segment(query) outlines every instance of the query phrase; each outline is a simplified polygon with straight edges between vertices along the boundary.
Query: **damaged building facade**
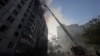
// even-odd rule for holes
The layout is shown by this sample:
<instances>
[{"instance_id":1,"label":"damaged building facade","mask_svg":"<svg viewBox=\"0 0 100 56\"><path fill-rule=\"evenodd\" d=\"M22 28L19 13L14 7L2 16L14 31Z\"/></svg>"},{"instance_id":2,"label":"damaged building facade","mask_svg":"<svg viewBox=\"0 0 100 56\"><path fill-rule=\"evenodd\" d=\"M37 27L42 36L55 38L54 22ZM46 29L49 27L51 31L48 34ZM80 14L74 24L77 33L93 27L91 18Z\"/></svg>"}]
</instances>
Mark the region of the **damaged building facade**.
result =
<instances>
[{"instance_id":1,"label":"damaged building facade","mask_svg":"<svg viewBox=\"0 0 100 56\"><path fill-rule=\"evenodd\" d=\"M48 37L47 39L48 32L44 17L43 14L44 16L44 11L39 0L0 0L0 54L7 54L12 55L18 53L18 54L20 53L24 53L28 52L31 53L29 52L35 53L34 55L40 54L39 53L39 51L41 55L45 54L44 56L46 55L47 51L47 47Z\"/></svg>"}]
</instances>

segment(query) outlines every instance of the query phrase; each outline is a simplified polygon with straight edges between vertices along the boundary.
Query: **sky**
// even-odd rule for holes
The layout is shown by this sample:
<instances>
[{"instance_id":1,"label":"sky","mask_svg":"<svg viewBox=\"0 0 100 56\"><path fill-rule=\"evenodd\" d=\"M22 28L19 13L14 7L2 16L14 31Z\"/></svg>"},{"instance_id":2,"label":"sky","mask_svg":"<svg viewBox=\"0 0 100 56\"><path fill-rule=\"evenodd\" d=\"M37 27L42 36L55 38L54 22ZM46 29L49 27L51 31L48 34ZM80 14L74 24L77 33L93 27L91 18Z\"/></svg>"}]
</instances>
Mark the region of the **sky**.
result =
<instances>
[{"instance_id":1,"label":"sky","mask_svg":"<svg viewBox=\"0 0 100 56\"><path fill-rule=\"evenodd\" d=\"M93 18L99 15L100 15L100 0L46 0L49 7L52 11L62 24L70 25L71 24L77 24L81 25L86 23ZM48 28L49 34L53 34L51 35L47 35L49 36L49 40L52 36L53 35L57 36L57 26L59 26L59 25L48 11L46 13L46 21Z\"/></svg>"},{"instance_id":2,"label":"sky","mask_svg":"<svg viewBox=\"0 0 100 56\"><path fill-rule=\"evenodd\" d=\"M52 7L61 7L62 11L61 9L61 13L63 14L64 19L72 21L73 23L82 24L83 24L87 22L94 17L95 17L100 14L100 0L53 0L51 4L49 5Z\"/></svg>"}]
</instances>

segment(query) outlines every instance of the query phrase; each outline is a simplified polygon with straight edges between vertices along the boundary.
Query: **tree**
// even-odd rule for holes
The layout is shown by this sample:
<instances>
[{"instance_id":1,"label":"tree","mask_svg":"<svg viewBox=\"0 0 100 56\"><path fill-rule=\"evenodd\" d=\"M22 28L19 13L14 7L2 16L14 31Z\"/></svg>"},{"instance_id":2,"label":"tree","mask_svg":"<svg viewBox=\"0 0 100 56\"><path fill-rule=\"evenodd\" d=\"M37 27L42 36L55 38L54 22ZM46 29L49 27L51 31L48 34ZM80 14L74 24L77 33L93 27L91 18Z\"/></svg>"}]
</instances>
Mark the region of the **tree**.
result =
<instances>
[{"instance_id":1,"label":"tree","mask_svg":"<svg viewBox=\"0 0 100 56\"><path fill-rule=\"evenodd\" d=\"M87 43L90 47L92 45L94 47L100 47L100 18L96 18L90 21L89 22L89 27L85 29L85 33L84 31L83 35L86 45Z\"/></svg>"}]
</instances>

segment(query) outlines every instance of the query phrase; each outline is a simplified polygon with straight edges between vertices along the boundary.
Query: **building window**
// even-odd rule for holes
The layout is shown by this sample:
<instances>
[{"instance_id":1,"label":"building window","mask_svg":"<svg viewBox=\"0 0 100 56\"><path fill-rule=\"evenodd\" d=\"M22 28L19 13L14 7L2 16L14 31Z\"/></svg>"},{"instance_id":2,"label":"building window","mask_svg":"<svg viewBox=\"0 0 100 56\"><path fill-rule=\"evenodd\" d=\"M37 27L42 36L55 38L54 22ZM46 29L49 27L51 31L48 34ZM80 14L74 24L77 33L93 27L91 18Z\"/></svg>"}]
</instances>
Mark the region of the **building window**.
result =
<instances>
[{"instance_id":1,"label":"building window","mask_svg":"<svg viewBox=\"0 0 100 56\"><path fill-rule=\"evenodd\" d=\"M15 35L17 38L19 33L17 32L16 32L15 32L14 36Z\"/></svg>"},{"instance_id":2,"label":"building window","mask_svg":"<svg viewBox=\"0 0 100 56\"><path fill-rule=\"evenodd\" d=\"M27 9L27 12L29 12L29 9Z\"/></svg>"},{"instance_id":3,"label":"building window","mask_svg":"<svg viewBox=\"0 0 100 56\"><path fill-rule=\"evenodd\" d=\"M16 9L12 12L16 15L18 15L18 11Z\"/></svg>"},{"instance_id":4,"label":"building window","mask_svg":"<svg viewBox=\"0 0 100 56\"><path fill-rule=\"evenodd\" d=\"M26 1L28 0L24 0Z\"/></svg>"},{"instance_id":5,"label":"building window","mask_svg":"<svg viewBox=\"0 0 100 56\"><path fill-rule=\"evenodd\" d=\"M13 19L10 15L7 19L7 21L11 22L12 23L14 21L14 17Z\"/></svg>"},{"instance_id":6,"label":"building window","mask_svg":"<svg viewBox=\"0 0 100 56\"><path fill-rule=\"evenodd\" d=\"M31 0L32 2L34 1L32 0Z\"/></svg>"},{"instance_id":7,"label":"building window","mask_svg":"<svg viewBox=\"0 0 100 56\"><path fill-rule=\"evenodd\" d=\"M22 27L22 25L20 23L18 27L20 30Z\"/></svg>"},{"instance_id":8,"label":"building window","mask_svg":"<svg viewBox=\"0 0 100 56\"><path fill-rule=\"evenodd\" d=\"M10 42L8 46L8 48L12 48L13 46L13 42Z\"/></svg>"},{"instance_id":9,"label":"building window","mask_svg":"<svg viewBox=\"0 0 100 56\"><path fill-rule=\"evenodd\" d=\"M10 15L7 19L7 21L10 21L11 20L11 16Z\"/></svg>"},{"instance_id":10,"label":"building window","mask_svg":"<svg viewBox=\"0 0 100 56\"><path fill-rule=\"evenodd\" d=\"M5 25L3 25L0 27L0 31L3 32L7 30L9 28Z\"/></svg>"},{"instance_id":11,"label":"building window","mask_svg":"<svg viewBox=\"0 0 100 56\"><path fill-rule=\"evenodd\" d=\"M30 4L28 7L31 8Z\"/></svg>"},{"instance_id":12,"label":"building window","mask_svg":"<svg viewBox=\"0 0 100 56\"><path fill-rule=\"evenodd\" d=\"M33 22L33 19L30 17L29 21L32 22Z\"/></svg>"},{"instance_id":13,"label":"building window","mask_svg":"<svg viewBox=\"0 0 100 56\"><path fill-rule=\"evenodd\" d=\"M24 20L26 19L22 18L22 22L26 21Z\"/></svg>"},{"instance_id":14,"label":"building window","mask_svg":"<svg viewBox=\"0 0 100 56\"><path fill-rule=\"evenodd\" d=\"M10 22L12 23L14 20L13 18Z\"/></svg>"},{"instance_id":15,"label":"building window","mask_svg":"<svg viewBox=\"0 0 100 56\"><path fill-rule=\"evenodd\" d=\"M21 9L23 7L20 5L21 4L17 5L18 9Z\"/></svg>"},{"instance_id":16,"label":"building window","mask_svg":"<svg viewBox=\"0 0 100 56\"><path fill-rule=\"evenodd\" d=\"M26 3L22 0L21 1L22 5L24 5Z\"/></svg>"},{"instance_id":17,"label":"building window","mask_svg":"<svg viewBox=\"0 0 100 56\"><path fill-rule=\"evenodd\" d=\"M0 0L0 9L9 2L8 1L8 0Z\"/></svg>"},{"instance_id":18,"label":"building window","mask_svg":"<svg viewBox=\"0 0 100 56\"><path fill-rule=\"evenodd\" d=\"M4 0L0 0L0 5L4 6L6 4L2 1Z\"/></svg>"},{"instance_id":19,"label":"building window","mask_svg":"<svg viewBox=\"0 0 100 56\"><path fill-rule=\"evenodd\" d=\"M26 14L25 12L24 17L27 17L27 13Z\"/></svg>"},{"instance_id":20,"label":"building window","mask_svg":"<svg viewBox=\"0 0 100 56\"><path fill-rule=\"evenodd\" d=\"M0 5L0 10L2 7L2 5Z\"/></svg>"},{"instance_id":21,"label":"building window","mask_svg":"<svg viewBox=\"0 0 100 56\"><path fill-rule=\"evenodd\" d=\"M0 39L0 43L2 40L3 39Z\"/></svg>"},{"instance_id":22,"label":"building window","mask_svg":"<svg viewBox=\"0 0 100 56\"><path fill-rule=\"evenodd\" d=\"M30 5L32 5L32 2L30 2Z\"/></svg>"},{"instance_id":23,"label":"building window","mask_svg":"<svg viewBox=\"0 0 100 56\"><path fill-rule=\"evenodd\" d=\"M0 0L0 5L4 6L8 1L9 0Z\"/></svg>"},{"instance_id":24,"label":"building window","mask_svg":"<svg viewBox=\"0 0 100 56\"><path fill-rule=\"evenodd\" d=\"M34 16L33 13L31 13L31 17L34 18L35 18L35 14Z\"/></svg>"}]
</instances>

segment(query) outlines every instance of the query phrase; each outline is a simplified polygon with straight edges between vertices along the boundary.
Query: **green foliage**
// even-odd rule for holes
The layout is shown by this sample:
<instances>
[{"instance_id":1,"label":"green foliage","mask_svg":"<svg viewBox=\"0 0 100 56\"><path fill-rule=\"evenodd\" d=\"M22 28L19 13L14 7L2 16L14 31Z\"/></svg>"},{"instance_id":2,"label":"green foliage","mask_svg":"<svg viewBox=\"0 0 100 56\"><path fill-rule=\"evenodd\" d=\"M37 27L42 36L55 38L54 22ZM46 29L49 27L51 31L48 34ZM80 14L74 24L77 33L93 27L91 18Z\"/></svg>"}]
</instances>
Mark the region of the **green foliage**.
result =
<instances>
[{"instance_id":1,"label":"green foliage","mask_svg":"<svg viewBox=\"0 0 100 56\"><path fill-rule=\"evenodd\" d=\"M90 24L88 28L86 28L84 33L83 34L84 39L86 44L91 45L95 47L100 46L100 18L99 20L97 19L94 19L88 23Z\"/></svg>"}]
</instances>

